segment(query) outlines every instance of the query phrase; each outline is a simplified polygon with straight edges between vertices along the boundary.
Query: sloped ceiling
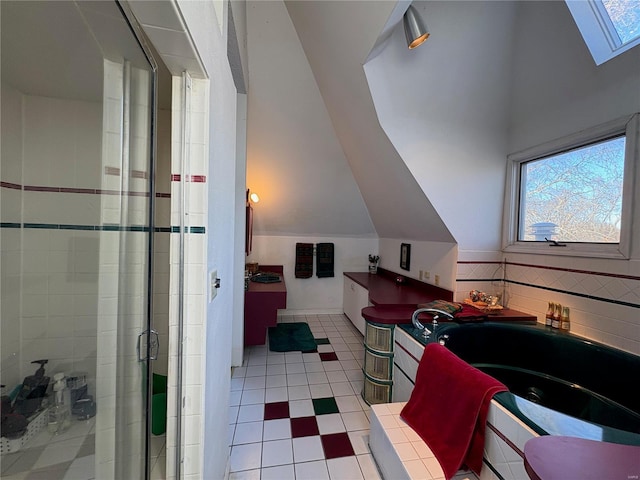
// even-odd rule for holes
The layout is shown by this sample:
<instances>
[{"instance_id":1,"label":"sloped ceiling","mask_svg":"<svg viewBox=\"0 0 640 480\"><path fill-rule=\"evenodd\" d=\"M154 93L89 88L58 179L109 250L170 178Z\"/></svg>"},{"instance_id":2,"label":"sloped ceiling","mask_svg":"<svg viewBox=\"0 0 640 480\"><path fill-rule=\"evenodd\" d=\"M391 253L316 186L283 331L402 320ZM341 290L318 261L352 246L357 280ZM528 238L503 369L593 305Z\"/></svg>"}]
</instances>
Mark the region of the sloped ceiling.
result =
<instances>
[{"instance_id":1,"label":"sloped ceiling","mask_svg":"<svg viewBox=\"0 0 640 480\"><path fill-rule=\"evenodd\" d=\"M256 117L252 117L252 94L261 88L252 72L255 65L256 43L250 40L256 26L249 21L249 72L248 185L264 178L288 177L290 184L305 182L305 196L299 196L295 188L277 193L285 197L279 201L280 209L270 214L267 204L256 213L257 233L276 231L282 234L335 234L335 225L340 225L340 235L361 235L360 213L347 210L351 205L350 195L359 190L378 237L451 242L455 241L418 184L379 125L363 68L364 63L376 43L396 5L396 1L328 1L285 1L286 8L322 99L322 107L327 113L350 172L339 172L333 180L343 180L352 174L354 180L351 194L320 175L322 166L306 163L303 155L299 156L300 165L293 171L275 158L268 158L270 152L276 152L264 140L258 144ZM262 19L269 8L277 9L280 2L249 2L248 19L257 18L252 9L263 8ZM276 75L284 69L291 52L283 49L271 74ZM261 125L267 130L286 112L272 104L275 117L269 126L269 118L261 118ZM319 224L317 213L327 216L328 222ZM280 28L274 25L263 26L263 32ZM260 53L265 54L266 39L262 39ZM290 145L280 145L283 150L296 147L294 142ZM295 207L294 211L281 207L288 205ZM304 215L299 214L302 207L307 209ZM283 43L274 48L286 48ZM305 205L306 198L312 200Z\"/></svg>"},{"instance_id":2,"label":"sloped ceiling","mask_svg":"<svg viewBox=\"0 0 640 480\"><path fill-rule=\"evenodd\" d=\"M287 9L292 19L335 129L368 209L379 237L448 242L455 241L447 228L379 125L363 66L396 6L396 1L352 1L330 2L320 1L286 1Z\"/></svg>"}]
</instances>

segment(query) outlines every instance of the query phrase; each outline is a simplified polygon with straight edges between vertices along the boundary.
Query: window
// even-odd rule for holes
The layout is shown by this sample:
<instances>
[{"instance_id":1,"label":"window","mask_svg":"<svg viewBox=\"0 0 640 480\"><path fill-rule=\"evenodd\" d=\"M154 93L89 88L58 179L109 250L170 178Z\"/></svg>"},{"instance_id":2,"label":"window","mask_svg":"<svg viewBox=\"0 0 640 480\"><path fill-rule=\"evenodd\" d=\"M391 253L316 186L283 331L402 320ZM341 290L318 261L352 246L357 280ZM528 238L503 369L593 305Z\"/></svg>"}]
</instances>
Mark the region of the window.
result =
<instances>
[{"instance_id":1,"label":"window","mask_svg":"<svg viewBox=\"0 0 640 480\"><path fill-rule=\"evenodd\" d=\"M640 43L640 0L566 0L567 5L582 36L590 51L595 62L598 66Z\"/></svg>"},{"instance_id":2,"label":"window","mask_svg":"<svg viewBox=\"0 0 640 480\"><path fill-rule=\"evenodd\" d=\"M563 255L628 257L631 226L634 166L636 161L638 138L638 113L630 118L622 119L509 156L508 183L505 214L505 250Z\"/></svg>"}]
</instances>

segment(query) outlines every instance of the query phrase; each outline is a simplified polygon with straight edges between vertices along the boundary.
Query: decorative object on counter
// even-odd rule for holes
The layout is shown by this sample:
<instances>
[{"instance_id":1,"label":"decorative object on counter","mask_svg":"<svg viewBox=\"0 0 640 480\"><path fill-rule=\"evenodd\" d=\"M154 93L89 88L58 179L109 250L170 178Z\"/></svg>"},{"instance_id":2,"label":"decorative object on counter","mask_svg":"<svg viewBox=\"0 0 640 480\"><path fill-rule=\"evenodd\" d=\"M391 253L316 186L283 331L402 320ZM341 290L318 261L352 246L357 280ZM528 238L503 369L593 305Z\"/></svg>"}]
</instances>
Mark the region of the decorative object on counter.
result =
<instances>
[{"instance_id":1,"label":"decorative object on counter","mask_svg":"<svg viewBox=\"0 0 640 480\"><path fill-rule=\"evenodd\" d=\"M294 323L280 323L275 327L269 327L268 331L269 335L269 350L277 352L283 352L294 351L309 352L317 350L317 344L315 340L308 324L304 322L298 322Z\"/></svg>"},{"instance_id":2,"label":"decorative object on counter","mask_svg":"<svg viewBox=\"0 0 640 480\"><path fill-rule=\"evenodd\" d=\"M397 285L401 285L406 283L406 279L405 277L401 275L397 275L395 279L395 282Z\"/></svg>"},{"instance_id":3,"label":"decorative object on counter","mask_svg":"<svg viewBox=\"0 0 640 480\"><path fill-rule=\"evenodd\" d=\"M313 252L314 248L312 243L296 243L295 277L296 278L311 278L313 274Z\"/></svg>"},{"instance_id":4,"label":"decorative object on counter","mask_svg":"<svg viewBox=\"0 0 640 480\"><path fill-rule=\"evenodd\" d=\"M410 264L411 244L401 243L400 262L400 268L409 271L410 269Z\"/></svg>"},{"instance_id":5,"label":"decorative object on counter","mask_svg":"<svg viewBox=\"0 0 640 480\"><path fill-rule=\"evenodd\" d=\"M252 262L250 263L246 263L245 266L245 270L250 274L248 275L252 275L258 272L259 268L259 264L256 262Z\"/></svg>"},{"instance_id":6,"label":"decorative object on counter","mask_svg":"<svg viewBox=\"0 0 640 480\"><path fill-rule=\"evenodd\" d=\"M564 306L566 307L562 307L562 311L560 319L560 329L563 331L567 332L570 330L570 326L569 307Z\"/></svg>"},{"instance_id":7,"label":"decorative object on counter","mask_svg":"<svg viewBox=\"0 0 640 480\"><path fill-rule=\"evenodd\" d=\"M316 274L318 278L325 278L334 277L334 243L318 243L316 246Z\"/></svg>"},{"instance_id":8,"label":"decorative object on counter","mask_svg":"<svg viewBox=\"0 0 640 480\"><path fill-rule=\"evenodd\" d=\"M475 306L475 307L484 311L500 310L504 308L501 304L501 294L489 294L475 290L471 290L469 293L469 298L464 299L464 303Z\"/></svg>"},{"instance_id":9,"label":"decorative object on counter","mask_svg":"<svg viewBox=\"0 0 640 480\"><path fill-rule=\"evenodd\" d=\"M562 305L560 303L556 303L554 309L554 311L552 319L552 328L557 329L561 328L560 327L560 321Z\"/></svg>"},{"instance_id":10,"label":"decorative object on counter","mask_svg":"<svg viewBox=\"0 0 640 480\"><path fill-rule=\"evenodd\" d=\"M548 302L548 307L547 311L545 315L545 326L546 326L550 328L552 327L553 316L555 309L555 303L553 302Z\"/></svg>"},{"instance_id":11,"label":"decorative object on counter","mask_svg":"<svg viewBox=\"0 0 640 480\"><path fill-rule=\"evenodd\" d=\"M371 253L368 257L369 263L369 273L373 274L377 274L377 271L380 257L377 255L371 255Z\"/></svg>"}]
</instances>

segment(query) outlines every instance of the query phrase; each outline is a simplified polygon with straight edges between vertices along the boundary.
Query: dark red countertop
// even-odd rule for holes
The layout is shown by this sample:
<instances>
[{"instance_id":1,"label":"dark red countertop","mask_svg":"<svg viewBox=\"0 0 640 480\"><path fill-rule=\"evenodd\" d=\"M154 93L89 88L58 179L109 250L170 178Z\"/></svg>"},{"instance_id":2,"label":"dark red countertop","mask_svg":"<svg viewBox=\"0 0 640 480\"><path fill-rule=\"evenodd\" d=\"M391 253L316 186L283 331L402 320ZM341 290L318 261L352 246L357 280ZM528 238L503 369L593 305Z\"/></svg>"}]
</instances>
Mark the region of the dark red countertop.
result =
<instances>
[{"instance_id":1,"label":"dark red countertop","mask_svg":"<svg viewBox=\"0 0 640 480\"><path fill-rule=\"evenodd\" d=\"M418 307L418 305L436 300L453 301L453 292L446 289L408 278L404 277L405 283L399 284L395 280L399 274L382 269L378 269L378 274L371 274L364 272L345 272L344 275L369 291L369 300L373 305L363 309L362 314L365 319L374 323L383 324L393 324L410 323L412 314ZM514 310L506 308L486 314L488 321L513 321L530 323L534 324L537 320L535 316ZM427 314L420 319L425 320Z\"/></svg>"},{"instance_id":2,"label":"dark red countertop","mask_svg":"<svg viewBox=\"0 0 640 480\"><path fill-rule=\"evenodd\" d=\"M370 302L375 306L411 306L415 307L419 304L428 302L439 299L452 301L454 293L446 289L415 280L390 271L379 268L377 274L371 274L363 272L346 272L343 274L368 290ZM397 284L395 278L401 275L404 279L406 283Z\"/></svg>"},{"instance_id":3,"label":"dark red countertop","mask_svg":"<svg viewBox=\"0 0 640 480\"><path fill-rule=\"evenodd\" d=\"M569 479L592 480L615 479L637 479L640 474L640 447L585 439L573 437L545 435L527 441L524 448L524 459L525 469L531 480L565 480Z\"/></svg>"}]
</instances>

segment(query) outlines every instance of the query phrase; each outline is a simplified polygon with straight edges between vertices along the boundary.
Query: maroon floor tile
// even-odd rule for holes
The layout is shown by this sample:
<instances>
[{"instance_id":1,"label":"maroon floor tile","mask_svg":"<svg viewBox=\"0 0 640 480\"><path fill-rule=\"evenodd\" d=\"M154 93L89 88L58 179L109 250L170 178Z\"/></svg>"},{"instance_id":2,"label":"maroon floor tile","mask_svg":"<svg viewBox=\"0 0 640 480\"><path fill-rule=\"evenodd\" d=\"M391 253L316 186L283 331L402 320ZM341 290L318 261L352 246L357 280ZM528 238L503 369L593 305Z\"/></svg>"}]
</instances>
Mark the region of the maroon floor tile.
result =
<instances>
[{"instance_id":1,"label":"maroon floor tile","mask_svg":"<svg viewBox=\"0 0 640 480\"><path fill-rule=\"evenodd\" d=\"M349 438L347 432L338 433L325 435L321 435L321 440L326 460L339 457L354 456L355 454Z\"/></svg>"},{"instance_id":2,"label":"maroon floor tile","mask_svg":"<svg viewBox=\"0 0 640 480\"><path fill-rule=\"evenodd\" d=\"M290 418L292 438L295 438L309 436L315 436L319 435L319 431L315 415L308 417Z\"/></svg>"},{"instance_id":3,"label":"maroon floor tile","mask_svg":"<svg viewBox=\"0 0 640 480\"><path fill-rule=\"evenodd\" d=\"M289 405L288 401L279 402L269 403L265 404L264 416L264 420L271 420L278 419L289 418Z\"/></svg>"},{"instance_id":4,"label":"maroon floor tile","mask_svg":"<svg viewBox=\"0 0 640 480\"><path fill-rule=\"evenodd\" d=\"M339 360L335 352L323 352L325 353L320 353L319 355L322 361L335 361Z\"/></svg>"}]
</instances>

